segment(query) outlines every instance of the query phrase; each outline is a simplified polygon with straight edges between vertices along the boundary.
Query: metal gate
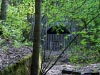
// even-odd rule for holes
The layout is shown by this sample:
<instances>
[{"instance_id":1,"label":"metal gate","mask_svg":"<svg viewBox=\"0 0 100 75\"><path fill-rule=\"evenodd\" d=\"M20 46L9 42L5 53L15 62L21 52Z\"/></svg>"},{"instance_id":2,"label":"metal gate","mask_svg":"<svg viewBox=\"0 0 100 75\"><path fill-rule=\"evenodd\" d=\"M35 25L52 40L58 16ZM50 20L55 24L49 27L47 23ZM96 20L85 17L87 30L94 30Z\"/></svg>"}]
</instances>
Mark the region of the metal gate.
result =
<instances>
[{"instance_id":1,"label":"metal gate","mask_svg":"<svg viewBox=\"0 0 100 75\"><path fill-rule=\"evenodd\" d=\"M51 41L50 45L50 49L53 50L60 50L65 47L64 46L64 45L62 41Z\"/></svg>"}]
</instances>

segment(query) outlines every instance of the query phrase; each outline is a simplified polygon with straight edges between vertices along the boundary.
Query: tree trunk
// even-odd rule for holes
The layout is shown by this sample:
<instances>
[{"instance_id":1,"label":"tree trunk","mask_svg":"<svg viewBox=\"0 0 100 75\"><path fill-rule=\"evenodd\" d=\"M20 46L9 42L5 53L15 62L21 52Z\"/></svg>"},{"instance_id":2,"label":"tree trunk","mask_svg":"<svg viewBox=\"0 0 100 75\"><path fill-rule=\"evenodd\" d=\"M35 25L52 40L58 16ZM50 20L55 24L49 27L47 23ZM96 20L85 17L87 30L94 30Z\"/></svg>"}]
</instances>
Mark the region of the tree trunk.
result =
<instances>
[{"instance_id":1,"label":"tree trunk","mask_svg":"<svg viewBox=\"0 0 100 75\"><path fill-rule=\"evenodd\" d=\"M7 5L7 0L2 0L1 7L1 12L0 17L1 15L0 19L4 21L6 21L6 17Z\"/></svg>"},{"instance_id":2,"label":"tree trunk","mask_svg":"<svg viewBox=\"0 0 100 75\"><path fill-rule=\"evenodd\" d=\"M40 59L39 60L40 56L40 30L41 26L40 28L41 24L41 2L40 1L42 0L35 0L35 22L34 31L33 36L34 34L33 44L34 42L33 47L32 59L31 70L31 74L29 75L39 75L40 71L40 66L41 66L39 61Z\"/></svg>"}]
</instances>

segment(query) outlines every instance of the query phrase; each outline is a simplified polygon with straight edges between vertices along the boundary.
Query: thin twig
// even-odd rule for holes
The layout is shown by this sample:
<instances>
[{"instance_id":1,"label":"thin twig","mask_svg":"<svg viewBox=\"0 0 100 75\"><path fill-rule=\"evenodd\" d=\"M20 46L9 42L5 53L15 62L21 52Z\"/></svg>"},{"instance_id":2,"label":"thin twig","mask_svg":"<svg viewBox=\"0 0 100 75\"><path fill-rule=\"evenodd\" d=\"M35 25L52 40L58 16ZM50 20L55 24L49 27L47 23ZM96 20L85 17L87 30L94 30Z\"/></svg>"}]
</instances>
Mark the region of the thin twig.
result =
<instances>
[{"instance_id":1,"label":"thin twig","mask_svg":"<svg viewBox=\"0 0 100 75\"><path fill-rule=\"evenodd\" d=\"M86 0L83 1L85 2L82 2L82 4L76 8L74 9L72 9L74 10L69 13L74 13L75 15L75 11L76 11L82 7L86 2Z\"/></svg>"},{"instance_id":2,"label":"thin twig","mask_svg":"<svg viewBox=\"0 0 100 75\"><path fill-rule=\"evenodd\" d=\"M86 2L86 0L84 0L81 5L74 10L74 11L77 10L83 6Z\"/></svg>"},{"instance_id":3,"label":"thin twig","mask_svg":"<svg viewBox=\"0 0 100 75\"><path fill-rule=\"evenodd\" d=\"M44 71L48 68L51 63L51 61L49 61L47 65L43 68ZM48 61L51 55L52 51L53 50L50 50L50 52L47 58Z\"/></svg>"}]
</instances>

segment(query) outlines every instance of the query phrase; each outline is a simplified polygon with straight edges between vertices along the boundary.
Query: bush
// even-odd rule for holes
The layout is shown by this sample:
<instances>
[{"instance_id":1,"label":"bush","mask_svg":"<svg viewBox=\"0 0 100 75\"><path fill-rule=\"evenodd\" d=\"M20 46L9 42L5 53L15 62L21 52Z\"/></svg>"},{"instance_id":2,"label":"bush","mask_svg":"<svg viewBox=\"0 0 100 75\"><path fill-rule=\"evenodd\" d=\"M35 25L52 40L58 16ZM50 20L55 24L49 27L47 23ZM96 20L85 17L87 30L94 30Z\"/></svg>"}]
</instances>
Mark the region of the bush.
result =
<instances>
[{"instance_id":1,"label":"bush","mask_svg":"<svg viewBox=\"0 0 100 75\"><path fill-rule=\"evenodd\" d=\"M68 52L68 55L71 63L78 64L90 64L99 62L100 58L99 59L100 55L98 51L99 49L99 48L95 50L96 49L88 49L84 47L75 46L72 50Z\"/></svg>"}]
</instances>

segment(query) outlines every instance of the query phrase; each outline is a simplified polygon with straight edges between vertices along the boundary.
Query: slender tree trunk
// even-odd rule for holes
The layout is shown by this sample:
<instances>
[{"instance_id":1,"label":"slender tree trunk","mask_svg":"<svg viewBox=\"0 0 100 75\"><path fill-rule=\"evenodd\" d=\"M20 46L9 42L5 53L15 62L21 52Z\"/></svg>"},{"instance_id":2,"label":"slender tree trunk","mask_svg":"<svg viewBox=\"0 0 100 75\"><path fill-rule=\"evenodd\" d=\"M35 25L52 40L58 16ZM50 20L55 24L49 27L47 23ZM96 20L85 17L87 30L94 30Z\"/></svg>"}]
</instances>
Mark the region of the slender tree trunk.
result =
<instances>
[{"instance_id":1,"label":"slender tree trunk","mask_svg":"<svg viewBox=\"0 0 100 75\"><path fill-rule=\"evenodd\" d=\"M41 2L40 1L42 0L35 0L35 22L34 31L33 36L34 34L33 44L34 42L33 47L32 59L31 70L31 74L29 75L39 75L40 71L40 66L41 66L39 61L40 59L39 60L40 52L40 30L41 26L40 28L41 24Z\"/></svg>"},{"instance_id":2,"label":"slender tree trunk","mask_svg":"<svg viewBox=\"0 0 100 75\"><path fill-rule=\"evenodd\" d=\"M2 0L1 7L1 12L0 16L2 16L0 18L1 20L6 21L6 17L7 5L7 3L8 5L7 0Z\"/></svg>"}]
</instances>

